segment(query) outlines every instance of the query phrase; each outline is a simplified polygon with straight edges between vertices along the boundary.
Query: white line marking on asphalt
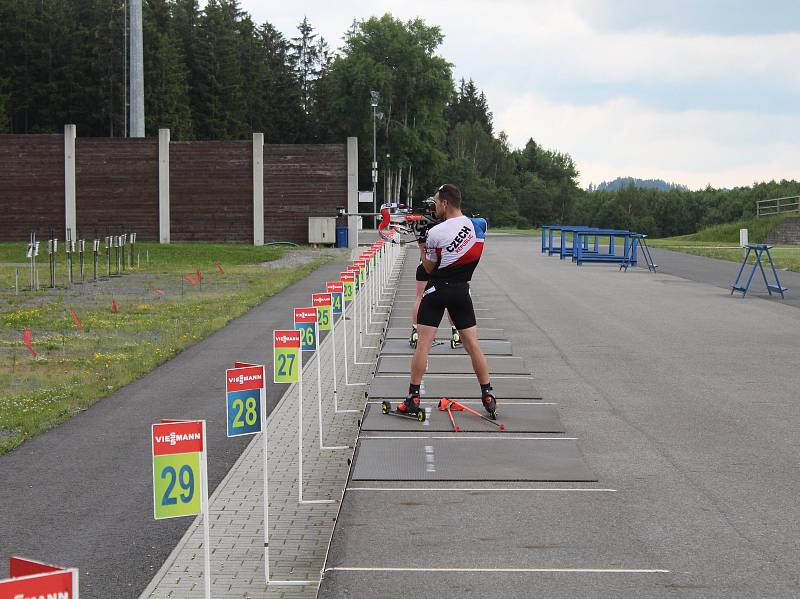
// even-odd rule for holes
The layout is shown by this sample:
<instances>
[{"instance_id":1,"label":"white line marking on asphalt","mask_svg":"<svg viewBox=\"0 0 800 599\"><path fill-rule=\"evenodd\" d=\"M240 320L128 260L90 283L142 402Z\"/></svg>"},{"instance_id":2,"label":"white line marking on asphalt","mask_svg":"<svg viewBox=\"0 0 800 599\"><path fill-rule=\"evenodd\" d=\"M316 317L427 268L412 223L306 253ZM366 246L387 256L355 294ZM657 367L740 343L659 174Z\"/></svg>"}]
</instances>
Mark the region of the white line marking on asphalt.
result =
<instances>
[{"instance_id":1,"label":"white line marking on asphalt","mask_svg":"<svg viewBox=\"0 0 800 599\"><path fill-rule=\"evenodd\" d=\"M403 491L413 492L430 491L438 492L441 491L448 491L471 492L475 491L506 492L541 492L611 492L617 492L617 489L595 488L408 488L386 487L347 487L346 491L390 491L394 492Z\"/></svg>"},{"instance_id":2,"label":"white line marking on asphalt","mask_svg":"<svg viewBox=\"0 0 800 599\"><path fill-rule=\"evenodd\" d=\"M465 436L461 437L455 436L420 436L361 436L358 440L383 439L403 439L408 440L431 439L460 440L485 440L489 439L496 440L546 440L550 441L577 440L575 437L521 437L504 435L486 436Z\"/></svg>"},{"instance_id":3,"label":"white line marking on asphalt","mask_svg":"<svg viewBox=\"0 0 800 599\"><path fill-rule=\"evenodd\" d=\"M604 568L446 568L382 567L328 567L325 571L375 572L441 572L446 573L450 572L501 573L670 573L670 570L662 569Z\"/></svg>"}]
</instances>

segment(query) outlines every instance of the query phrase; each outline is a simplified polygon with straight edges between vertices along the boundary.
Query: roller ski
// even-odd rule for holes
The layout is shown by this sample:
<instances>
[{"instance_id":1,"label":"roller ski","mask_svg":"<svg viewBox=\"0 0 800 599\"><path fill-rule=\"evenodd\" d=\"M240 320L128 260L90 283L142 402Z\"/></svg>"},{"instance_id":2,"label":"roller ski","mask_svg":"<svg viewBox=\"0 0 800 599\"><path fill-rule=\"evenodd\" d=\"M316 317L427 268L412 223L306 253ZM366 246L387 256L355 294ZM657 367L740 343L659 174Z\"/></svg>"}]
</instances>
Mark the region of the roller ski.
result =
<instances>
[{"instance_id":1,"label":"roller ski","mask_svg":"<svg viewBox=\"0 0 800 599\"><path fill-rule=\"evenodd\" d=\"M418 334L416 325L412 325L412 331L411 335L409 339L409 344L411 348L416 349L418 340Z\"/></svg>"},{"instance_id":2,"label":"roller ski","mask_svg":"<svg viewBox=\"0 0 800 599\"><path fill-rule=\"evenodd\" d=\"M397 409L392 409L390 402L384 400L381 405L381 410L383 414L388 414L404 418L416 420L423 423L426 419L426 411L420 407L420 400L419 396L409 396L405 401L397 405Z\"/></svg>"},{"instance_id":3,"label":"roller ski","mask_svg":"<svg viewBox=\"0 0 800 599\"><path fill-rule=\"evenodd\" d=\"M451 349L455 349L461 345L461 340L460 335L458 331L455 326L451 326L451 336L450 345Z\"/></svg>"}]
</instances>

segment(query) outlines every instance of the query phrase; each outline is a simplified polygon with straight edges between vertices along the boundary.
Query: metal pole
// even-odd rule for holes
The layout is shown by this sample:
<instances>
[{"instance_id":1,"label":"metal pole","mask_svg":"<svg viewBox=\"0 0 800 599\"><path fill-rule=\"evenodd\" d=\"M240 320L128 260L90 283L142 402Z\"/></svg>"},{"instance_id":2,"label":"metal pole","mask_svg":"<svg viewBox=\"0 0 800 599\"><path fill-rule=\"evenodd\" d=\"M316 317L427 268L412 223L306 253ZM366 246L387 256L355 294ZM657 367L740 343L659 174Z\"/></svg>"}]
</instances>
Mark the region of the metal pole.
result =
<instances>
[{"instance_id":1,"label":"metal pole","mask_svg":"<svg viewBox=\"0 0 800 599\"><path fill-rule=\"evenodd\" d=\"M142 0L130 0L130 126L130 137L145 137L144 91L143 50L142 15Z\"/></svg>"}]
</instances>

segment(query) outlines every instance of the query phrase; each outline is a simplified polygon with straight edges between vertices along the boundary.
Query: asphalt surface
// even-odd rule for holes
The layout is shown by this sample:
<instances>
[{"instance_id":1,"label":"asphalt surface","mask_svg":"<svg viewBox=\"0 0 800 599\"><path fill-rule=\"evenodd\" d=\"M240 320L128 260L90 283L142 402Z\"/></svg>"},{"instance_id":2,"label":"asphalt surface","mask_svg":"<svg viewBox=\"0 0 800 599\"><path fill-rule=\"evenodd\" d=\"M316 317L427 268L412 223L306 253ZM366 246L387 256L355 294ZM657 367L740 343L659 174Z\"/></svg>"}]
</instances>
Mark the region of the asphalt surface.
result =
<instances>
[{"instance_id":1,"label":"asphalt surface","mask_svg":"<svg viewBox=\"0 0 800 599\"><path fill-rule=\"evenodd\" d=\"M319 597L625 597L779 598L800 596L800 501L798 371L800 316L793 300L730 297L728 287L738 267L733 263L654 250L660 273L637 269L619 273L616 265L593 264L580 267L540 254L537 239L490 235L473 284L473 295L497 308L495 325L506 330L515 351L536 373L536 384L546 402L556 402L568 436L574 436L598 483L578 485L595 491L543 490L566 485L516 483L531 490L476 490L493 484L476 482L350 482L334 537ZM783 285L800 291L794 273L783 273Z\"/></svg>"},{"instance_id":2,"label":"asphalt surface","mask_svg":"<svg viewBox=\"0 0 800 599\"><path fill-rule=\"evenodd\" d=\"M208 467L210 495L252 438L226 438L224 371L238 361L267 364L267 410L272 411L287 386L271 384L272 329L292 328L292 307L309 306L312 292L320 291L327 280L337 279L343 263L329 263L152 372L101 401L64 424L23 444L0 461L0 578L7 577L7 556L18 555L80 569L81 598L88 599L138 597L187 529L193 518L154 521L153 512L150 425L162 418L207 419Z\"/></svg>"}]
</instances>

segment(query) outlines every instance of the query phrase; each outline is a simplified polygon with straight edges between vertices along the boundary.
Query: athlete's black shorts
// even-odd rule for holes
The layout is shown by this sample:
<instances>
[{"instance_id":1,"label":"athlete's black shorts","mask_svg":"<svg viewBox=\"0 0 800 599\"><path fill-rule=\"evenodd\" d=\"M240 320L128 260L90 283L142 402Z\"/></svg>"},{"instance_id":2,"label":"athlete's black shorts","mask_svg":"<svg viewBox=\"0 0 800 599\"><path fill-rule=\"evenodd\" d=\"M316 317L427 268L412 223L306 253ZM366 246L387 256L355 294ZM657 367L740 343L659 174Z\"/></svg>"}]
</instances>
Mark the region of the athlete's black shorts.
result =
<instances>
[{"instance_id":1,"label":"athlete's black shorts","mask_svg":"<svg viewBox=\"0 0 800 599\"><path fill-rule=\"evenodd\" d=\"M430 276L425 269L422 263L420 263L416 271L416 281L420 282L425 281L430 281Z\"/></svg>"},{"instance_id":2,"label":"athlete's black shorts","mask_svg":"<svg viewBox=\"0 0 800 599\"><path fill-rule=\"evenodd\" d=\"M417 324L428 326L438 327L446 309L449 313L453 324L459 331L476 326L476 319L470 293L469 283L461 281L456 282L443 280L431 279L426 286L418 311Z\"/></svg>"}]
</instances>

